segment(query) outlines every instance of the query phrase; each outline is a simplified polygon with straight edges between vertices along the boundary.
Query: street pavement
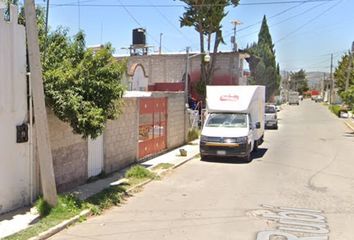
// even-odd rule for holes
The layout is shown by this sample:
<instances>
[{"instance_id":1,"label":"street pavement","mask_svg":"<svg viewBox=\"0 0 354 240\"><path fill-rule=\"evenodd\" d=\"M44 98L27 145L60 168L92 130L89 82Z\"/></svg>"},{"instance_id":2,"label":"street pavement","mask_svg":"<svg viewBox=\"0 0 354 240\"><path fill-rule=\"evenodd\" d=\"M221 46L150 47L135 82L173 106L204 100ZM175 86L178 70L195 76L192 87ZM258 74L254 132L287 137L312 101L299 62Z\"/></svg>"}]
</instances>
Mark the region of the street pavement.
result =
<instances>
[{"instance_id":1,"label":"street pavement","mask_svg":"<svg viewBox=\"0 0 354 240\"><path fill-rule=\"evenodd\" d=\"M143 191L136 194L120 207L113 208L100 216L90 218L85 222L76 225L55 235L50 239L91 239L160 240L164 239L179 240L195 239L212 240L220 239L225 240L324 240L328 239L339 240L354 240L354 134L322 104L304 100L297 106L284 106L279 115L279 130L267 130L264 143L254 157L252 163L244 163L240 160L214 158L207 161L193 160L182 166L160 181L154 181L146 186Z\"/></svg>"}]
</instances>

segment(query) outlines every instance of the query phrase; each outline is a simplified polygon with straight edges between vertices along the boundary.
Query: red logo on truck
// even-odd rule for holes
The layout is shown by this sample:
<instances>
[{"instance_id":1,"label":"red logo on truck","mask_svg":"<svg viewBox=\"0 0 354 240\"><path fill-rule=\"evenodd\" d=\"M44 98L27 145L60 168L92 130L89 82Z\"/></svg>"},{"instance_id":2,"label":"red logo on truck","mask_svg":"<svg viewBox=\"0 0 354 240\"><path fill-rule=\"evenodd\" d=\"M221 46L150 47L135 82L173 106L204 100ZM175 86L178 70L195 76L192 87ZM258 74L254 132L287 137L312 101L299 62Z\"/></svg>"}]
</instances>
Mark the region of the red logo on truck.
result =
<instances>
[{"instance_id":1,"label":"red logo on truck","mask_svg":"<svg viewBox=\"0 0 354 240\"><path fill-rule=\"evenodd\" d=\"M239 96L238 95L234 95L228 94L229 95L224 95L220 96L220 101L231 101L235 102L239 100Z\"/></svg>"}]
</instances>

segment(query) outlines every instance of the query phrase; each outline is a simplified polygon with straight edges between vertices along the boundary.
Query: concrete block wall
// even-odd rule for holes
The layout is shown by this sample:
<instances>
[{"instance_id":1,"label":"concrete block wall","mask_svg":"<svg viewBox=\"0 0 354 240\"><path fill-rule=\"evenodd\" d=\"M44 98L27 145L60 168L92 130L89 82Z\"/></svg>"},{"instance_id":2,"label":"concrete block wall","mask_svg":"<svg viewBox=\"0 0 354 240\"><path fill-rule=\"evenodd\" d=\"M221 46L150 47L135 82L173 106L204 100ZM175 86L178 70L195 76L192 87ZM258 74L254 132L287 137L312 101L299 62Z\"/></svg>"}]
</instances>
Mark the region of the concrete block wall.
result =
<instances>
[{"instance_id":1,"label":"concrete block wall","mask_svg":"<svg viewBox=\"0 0 354 240\"><path fill-rule=\"evenodd\" d=\"M135 162L137 158L138 144L138 113L139 115L138 106L138 98L124 98L124 103L121 114L116 120L108 121L104 134L104 170L107 174L121 169Z\"/></svg>"},{"instance_id":2,"label":"concrete block wall","mask_svg":"<svg viewBox=\"0 0 354 240\"><path fill-rule=\"evenodd\" d=\"M55 115L50 109L47 109L48 117L48 122L50 138L50 142L52 150L54 171L57 188L58 191L61 192L82 184L86 182L88 174L87 166L88 150L88 145L87 140L84 140L80 135L72 133L72 129L69 124L61 121Z\"/></svg>"},{"instance_id":3,"label":"concrete block wall","mask_svg":"<svg viewBox=\"0 0 354 240\"><path fill-rule=\"evenodd\" d=\"M86 183L88 176L88 142L79 135L73 133L71 127L57 118L51 110L47 108L49 129L55 177L58 191L61 192L68 190L76 186ZM138 150L139 103L139 98L124 98L124 102L120 116L115 120L109 120L103 134L104 166L104 172L109 173L120 170L125 167L137 162ZM167 93L159 92L155 92L152 97L168 97L167 149L171 149L183 145L185 142L186 131L189 129L185 120L184 97L184 93L172 92ZM35 185L39 188L39 183Z\"/></svg>"}]
</instances>

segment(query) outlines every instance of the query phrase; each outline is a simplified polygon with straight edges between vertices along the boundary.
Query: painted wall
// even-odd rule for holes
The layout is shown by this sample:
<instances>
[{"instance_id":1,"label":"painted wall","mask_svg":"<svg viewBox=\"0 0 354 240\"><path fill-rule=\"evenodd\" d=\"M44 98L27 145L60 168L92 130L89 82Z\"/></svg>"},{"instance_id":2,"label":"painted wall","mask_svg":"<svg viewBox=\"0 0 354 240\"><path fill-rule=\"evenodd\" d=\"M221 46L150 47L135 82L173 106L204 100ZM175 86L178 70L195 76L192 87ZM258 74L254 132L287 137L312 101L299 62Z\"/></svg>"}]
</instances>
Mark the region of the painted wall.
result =
<instances>
[{"instance_id":1,"label":"painted wall","mask_svg":"<svg viewBox=\"0 0 354 240\"><path fill-rule=\"evenodd\" d=\"M164 54L160 55L156 55L134 56L128 57L128 69L133 69L138 64L143 66L148 79L149 89L155 90L156 89L165 91L169 91L169 86L165 85L168 83L180 83L184 81L184 77L186 66L186 54ZM243 62L246 55L232 52L228 52L224 53L220 53L210 56L216 58L214 78L212 83L216 85L247 85L246 77L244 77L243 66ZM198 82L200 78L200 57L198 56L190 58L189 74L191 82L190 86L195 86L196 82ZM118 57L117 60L126 59L126 57Z\"/></svg>"},{"instance_id":2,"label":"painted wall","mask_svg":"<svg viewBox=\"0 0 354 240\"><path fill-rule=\"evenodd\" d=\"M0 213L2 213L28 204L30 200L30 171L29 142L21 143L16 143L16 126L28 122L27 111L27 98L26 65L25 30L23 26L17 24L17 8L11 5L11 18L10 22L5 22L2 14L0 14L0 160L1 164L0 171Z\"/></svg>"}]
</instances>

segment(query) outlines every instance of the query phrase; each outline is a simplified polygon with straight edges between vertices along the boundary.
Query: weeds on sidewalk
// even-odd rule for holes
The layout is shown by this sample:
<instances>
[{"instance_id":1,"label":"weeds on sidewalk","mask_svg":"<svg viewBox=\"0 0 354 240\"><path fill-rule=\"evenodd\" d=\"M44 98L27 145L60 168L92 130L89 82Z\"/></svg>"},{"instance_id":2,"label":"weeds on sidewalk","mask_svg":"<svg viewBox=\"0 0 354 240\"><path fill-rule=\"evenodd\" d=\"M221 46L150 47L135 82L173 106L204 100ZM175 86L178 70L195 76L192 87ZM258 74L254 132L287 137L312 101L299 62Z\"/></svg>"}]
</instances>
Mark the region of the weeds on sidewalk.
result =
<instances>
[{"instance_id":1,"label":"weeds on sidewalk","mask_svg":"<svg viewBox=\"0 0 354 240\"><path fill-rule=\"evenodd\" d=\"M58 196L58 203L56 207L52 208L48 205L45 202L41 197L36 204L38 212L42 217L38 222L31 227L20 232L5 238L7 240L17 240L28 239L37 235L60 223L65 220L69 219L77 215L83 210L83 206L81 202L72 195L67 195L63 196Z\"/></svg>"},{"instance_id":2,"label":"weeds on sidewalk","mask_svg":"<svg viewBox=\"0 0 354 240\"><path fill-rule=\"evenodd\" d=\"M105 210L118 205L123 202L125 198L129 196L127 192L127 188L131 188L147 180L155 179L156 174L141 166L137 165L131 168L126 172L125 177L129 179L128 184L109 187L83 201L79 200L73 194L58 196L58 205L52 208L41 198L36 202L36 206L41 218L37 223L30 227L13 235L6 237L5 240L24 240L36 236L54 226L77 215L85 209L90 209L92 214L97 215L101 214Z\"/></svg>"},{"instance_id":3,"label":"weeds on sidewalk","mask_svg":"<svg viewBox=\"0 0 354 240\"><path fill-rule=\"evenodd\" d=\"M158 170L162 169L164 170L172 168L174 165L169 163L161 163L157 165L152 168L154 170Z\"/></svg>"}]
</instances>

